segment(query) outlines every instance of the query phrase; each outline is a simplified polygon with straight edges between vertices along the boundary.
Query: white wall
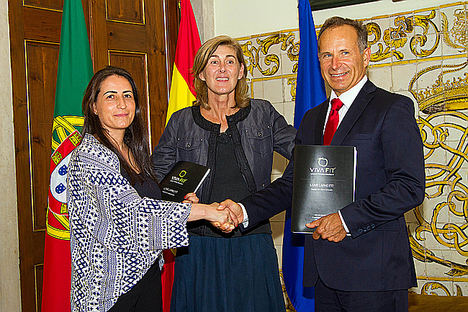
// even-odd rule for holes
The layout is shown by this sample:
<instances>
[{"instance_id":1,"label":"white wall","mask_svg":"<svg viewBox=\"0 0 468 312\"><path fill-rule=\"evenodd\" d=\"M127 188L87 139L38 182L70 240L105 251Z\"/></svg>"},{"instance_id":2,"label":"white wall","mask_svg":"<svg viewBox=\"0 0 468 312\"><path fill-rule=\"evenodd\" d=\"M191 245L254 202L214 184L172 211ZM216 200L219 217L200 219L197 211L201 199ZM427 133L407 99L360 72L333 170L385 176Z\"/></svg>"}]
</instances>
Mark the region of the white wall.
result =
<instances>
[{"instance_id":1,"label":"white wall","mask_svg":"<svg viewBox=\"0 0 468 312\"><path fill-rule=\"evenodd\" d=\"M214 37L214 0L192 0L191 2L196 21L201 41L203 42L210 38Z\"/></svg>"},{"instance_id":2,"label":"white wall","mask_svg":"<svg viewBox=\"0 0 468 312\"><path fill-rule=\"evenodd\" d=\"M8 19L8 8L7 1L0 1L0 92L1 96L0 105L0 181L0 280L0 311L10 312L19 311L21 307L20 298L19 263L18 231L16 197L16 183L13 121L12 98L12 90L10 56L9 28Z\"/></svg>"},{"instance_id":3,"label":"white wall","mask_svg":"<svg viewBox=\"0 0 468 312\"><path fill-rule=\"evenodd\" d=\"M281 30L292 29L298 28L297 0L212 0L214 3L214 16L203 17L209 19L214 18L214 35L218 35L225 34L236 38L248 35L264 33ZM456 2L453 0L406 0L395 2L391 0L379 0L379 1L338 8L322 10L313 12L314 21L316 25L320 25L329 17L336 15L356 19L368 18L383 15L414 10Z\"/></svg>"},{"instance_id":4,"label":"white wall","mask_svg":"<svg viewBox=\"0 0 468 312\"><path fill-rule=\"evenodd\" d=\"M227 34L232 37L240 37L240 36L286 29L298 28L297 5L297 0L234 0L214 0L214 6L215 18L214 27L215 35Z\"/></svg>"}]
</instances>

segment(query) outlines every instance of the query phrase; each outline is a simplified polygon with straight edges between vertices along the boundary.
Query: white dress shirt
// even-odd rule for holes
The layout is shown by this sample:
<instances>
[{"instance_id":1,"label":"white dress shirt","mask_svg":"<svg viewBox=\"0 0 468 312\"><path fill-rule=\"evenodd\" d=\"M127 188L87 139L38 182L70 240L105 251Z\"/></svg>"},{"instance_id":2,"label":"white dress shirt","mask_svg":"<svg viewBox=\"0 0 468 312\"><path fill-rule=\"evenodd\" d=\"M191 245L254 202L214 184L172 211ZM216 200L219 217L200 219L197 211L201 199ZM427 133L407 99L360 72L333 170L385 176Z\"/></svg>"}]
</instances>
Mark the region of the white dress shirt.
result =
<instances>
[{"instance_id":1,"label":"white dress shirt","mask_svg":"<svg viewBox=\"0 0 468 312\"><path fill-rule=\"evenodd\" d=\"M368 79L365 75L356 85L347 91L343 93L338 97L332 89L330 96L328 108L324 125L323 133L325 131L325 127L328 120L329 115L331 108L331 101L336 98L338 98L342 101L343 105L339 111L339 120L337 128L338 128L341 122L349 109L362 88Z\"/></svg>"}]
</instances>

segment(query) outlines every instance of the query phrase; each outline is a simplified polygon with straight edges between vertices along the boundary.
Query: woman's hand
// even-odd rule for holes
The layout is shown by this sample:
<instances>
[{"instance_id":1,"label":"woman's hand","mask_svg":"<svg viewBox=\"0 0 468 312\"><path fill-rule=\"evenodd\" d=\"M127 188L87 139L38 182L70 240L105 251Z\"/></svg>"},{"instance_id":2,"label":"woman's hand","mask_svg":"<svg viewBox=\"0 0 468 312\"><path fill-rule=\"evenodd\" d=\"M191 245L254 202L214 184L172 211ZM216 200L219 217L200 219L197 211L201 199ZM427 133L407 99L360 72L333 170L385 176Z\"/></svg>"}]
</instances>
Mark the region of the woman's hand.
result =
<instances>
[{"instance_id":1,"label":"woman's hand","mask_svg":"<svg viewBox=\"0 0 468 312\"><path fill-rule=\"evenodd\" d=\"M230 217L229 211L225 210L220 210L218 209L219 205L220 204L215 202L210 205L209 204L210 209L208 213L213 215L212 216L216 219L214 220L209 220L207 219L212 225L216 227L220 230L225 233L230 233L233 229L234 231L235 226L233 222Z\"/></svg>"},{"instance_id":2,"label":"woman's hand","mask_svg":"<svg viewBox=\"0 0 468 312\"><path fill-rule=\"evenodd\" d=\"M192 204L192 206L188 221L194 221L204 219L210 222L214 226L218 228L223 232L228 233L232 231L235 227L230 217L228 210L218 210L219 203L212 203L211 205L201 204L195 203L197 204Z\"/></svg>"},{"instance_id":3,"label":"woman's hand","mask_svg":"<svg viewBox=\"0 0 468 312\"><path fill-rule=\"evenodd\" d=\"M190 203L194 204L199 202L199 199L195 193L188 193L184 196L184 200L183 203Z\"/></svg>"}]
</instances>

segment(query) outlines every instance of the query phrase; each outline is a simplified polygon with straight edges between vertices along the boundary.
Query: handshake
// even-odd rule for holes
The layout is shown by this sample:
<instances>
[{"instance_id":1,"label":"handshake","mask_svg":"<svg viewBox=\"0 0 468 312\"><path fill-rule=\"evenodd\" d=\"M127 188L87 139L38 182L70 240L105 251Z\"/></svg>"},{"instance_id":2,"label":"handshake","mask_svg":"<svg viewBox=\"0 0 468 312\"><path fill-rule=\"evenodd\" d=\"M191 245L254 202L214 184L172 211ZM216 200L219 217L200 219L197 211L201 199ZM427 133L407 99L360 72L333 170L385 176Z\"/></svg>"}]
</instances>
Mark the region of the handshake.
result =
<instances>
[{"instance_id":1,"label":"handshake","mask_svg":"<svg viewBox=\"0 0 468 312\"><path fill-rule=\"evenodd\" d=\"M212 226L213 225L225 233L229 233L235 229L239 224L243 222L244 216L241 206L237 203L229 199L227 199L220 203L214 203L209 206L215 206L217 214L223 219L220 221L211 222Z\"/></svg>"},{"instance_id":2,"label":"handshake","mask_svg":"<svg viewBox=\"0 0 468 312\"><path fill-rule=\"evenodd\" d=\"M192 209L188 221L193 221L203 219L208 221L224 233L231 233L239 224L244 222L244 214L243 210L239 204L229 199L227 199L220 203L213 203L209 205L203 204L199 204L197 196L193 193L189 193L185 197L184 203L192 203ZM340 242L348 235L348 231L344 226L340 216L338 212L321 217L321 218L306 224L307 227L315 230L312 236L315 240L322 239L332 242Z\"/></svg>"},{"instance_id":3,"label":"handshake","mask_svg":"<svg viewBox=\"0 0 468 312\"><path fill-rule=\"evenodd\" d=\"M210 222L214 226L225 233L230 233L242 222L244 217L242 209L239 204L229 199L227 199L220 203L213 203L209 205L205 204L198 204L199 198L193 193L188 193L185 197L184 203L192 203L192 209L188 219L188 221L194 221L204 219Z\"/></svg>"}]
</instances>

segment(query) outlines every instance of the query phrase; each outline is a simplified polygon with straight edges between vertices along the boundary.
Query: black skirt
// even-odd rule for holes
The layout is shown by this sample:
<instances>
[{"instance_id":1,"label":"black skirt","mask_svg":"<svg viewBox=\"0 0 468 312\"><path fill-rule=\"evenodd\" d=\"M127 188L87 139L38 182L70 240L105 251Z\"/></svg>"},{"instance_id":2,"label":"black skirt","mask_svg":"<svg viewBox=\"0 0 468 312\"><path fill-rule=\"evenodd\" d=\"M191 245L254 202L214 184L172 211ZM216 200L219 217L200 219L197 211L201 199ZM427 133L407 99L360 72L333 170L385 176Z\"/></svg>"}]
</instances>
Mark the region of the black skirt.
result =
<instances>
[{"instance_id":1,"label":"black skirt","mask_svg":"<svg viewBox=\"0 0 468 312\"><path fill-rule=\"evenodd\" d=\"M223 238L204 236L191 236L189 248L178 248L175 263L175 272L173 289L171 301L171 312L257 312L261 311L276 312L285 312L285 306L280 282L277 258L271 234L255 234L231 238Z\"/></svg>"},{"instance_id":2,"label":"black skirt","mask_svg":"<svg viewBox=\"0 0 468 312\"><path fill-rule=\"evenodd\" d=\"M120 296L114 306L108 312L162 312L162 296L161 275L158 261L156 261L139 282L128 292Z\"/></svg>"}]
</instances>

